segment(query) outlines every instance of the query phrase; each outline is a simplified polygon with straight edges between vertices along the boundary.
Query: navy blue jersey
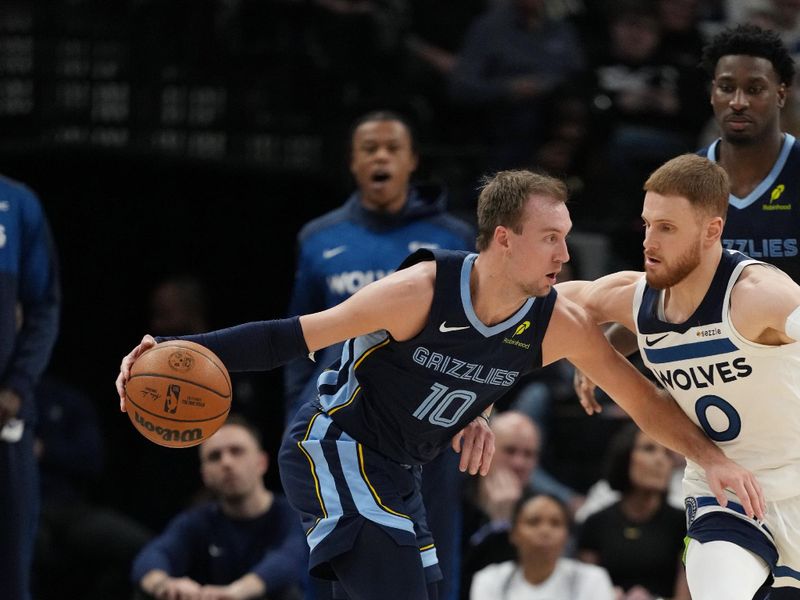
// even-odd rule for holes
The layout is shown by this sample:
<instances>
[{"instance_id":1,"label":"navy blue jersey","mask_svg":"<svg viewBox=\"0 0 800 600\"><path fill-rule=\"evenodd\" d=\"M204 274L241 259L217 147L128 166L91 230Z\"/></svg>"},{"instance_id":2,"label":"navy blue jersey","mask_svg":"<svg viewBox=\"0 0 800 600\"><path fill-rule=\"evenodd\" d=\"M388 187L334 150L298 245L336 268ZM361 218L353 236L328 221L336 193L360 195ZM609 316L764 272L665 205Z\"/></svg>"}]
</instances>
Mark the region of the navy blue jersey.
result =
<instances>
[{"instance_id":1,"label":"navy blue jersey","mask_svg":"<svg viewBox=\"0 0 800 600\"><path fill-rule=\"evenodd\" d=\"M445 212L446 196L438 186L416 186L411 188L402 210L394 215L367 209L359 192L353 193L344 205L306 224L298 234L298 262L289 310L290 315L310 314L338 305L364 286L393 272L408 255L420 248L466 250L474 249L475 231L470 225ZM296 360L287 365L285 371L286 417L289 421L301 406L316 395L316 381L323 368L335 360L341 354L341 346L337 345L317 352L317 364L307 360Z\"/></svg>"},{"instance_id":2,"label":"navy blue jersey","mask_svg":"<svg viewBox=\"0 0 800 600\"><path fill-rule=\"evenodd\" d=\"M730 195L728 212L722 240L725 248L739 251L753 258L760 259L775 265L791 276L794 281L800 282L800 257L798 247L798 236L800 232L800 145L792 135L786 133L781 151L775 164L770 172L749 195L743 198ZM719 149L719 139L707 148L698 153L713 161L717 161Z\"/></svg>"},{"instance_id":3,"label":"navy blue jersey","mask_svg":"<svg viewBox=\"0 0 800 600\"><path fill-rule=\"evenodd\" d=\"M319 377L318 386L320 404L337 425L356 440L400 463L417 464L428 462L467 424L508 391L521 376L542 366L541 344L555 303L555 289L546 297L528 299L517 312L499 324L487 326L476 317L470 294L470 273L477 255L465 252L420 250L409 257L400 268L425 260L436 260L436 279L433 299L427 323L420 333L408 341L398 342L383 330L349 340L344 346L341 358Z\"/></svg>"}]
</instances>

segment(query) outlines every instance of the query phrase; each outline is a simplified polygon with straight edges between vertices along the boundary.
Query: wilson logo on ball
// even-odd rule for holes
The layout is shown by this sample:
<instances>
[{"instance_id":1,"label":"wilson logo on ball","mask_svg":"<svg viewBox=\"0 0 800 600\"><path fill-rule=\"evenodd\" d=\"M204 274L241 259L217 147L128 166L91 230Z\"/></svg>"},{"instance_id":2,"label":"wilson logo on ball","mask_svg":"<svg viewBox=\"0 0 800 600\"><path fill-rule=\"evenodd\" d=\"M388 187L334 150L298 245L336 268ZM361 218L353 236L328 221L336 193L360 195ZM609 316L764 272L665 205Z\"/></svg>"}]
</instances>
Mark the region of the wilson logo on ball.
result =
<instances>
[{"instance_id":1,"label":"wilson logo on ball","mask_svg":"<svg viewBox=\"0 0 800 600\"><path fill-rule=\"evenodd\" d=\"M168 363L173 370L184 372L189 371L192 367L194 363L194 359L189 353L182 351L177 351L169 355Z\"/></svg>"},{"instance_id":2,"label":"wilson logo on ball","mask_svg":"<svg viewBox=\"0 0 800 600\"><path fill-rule=\"evenodd\" d=\"M155 425L144 417L140 415L138 411L134 411L135 422L148 431L157 434L162 439L167 442L176 442L189 443L201 440L203 435L202 429L196 428L181 430L161 427Z\"/></svg>"}]
</instances>

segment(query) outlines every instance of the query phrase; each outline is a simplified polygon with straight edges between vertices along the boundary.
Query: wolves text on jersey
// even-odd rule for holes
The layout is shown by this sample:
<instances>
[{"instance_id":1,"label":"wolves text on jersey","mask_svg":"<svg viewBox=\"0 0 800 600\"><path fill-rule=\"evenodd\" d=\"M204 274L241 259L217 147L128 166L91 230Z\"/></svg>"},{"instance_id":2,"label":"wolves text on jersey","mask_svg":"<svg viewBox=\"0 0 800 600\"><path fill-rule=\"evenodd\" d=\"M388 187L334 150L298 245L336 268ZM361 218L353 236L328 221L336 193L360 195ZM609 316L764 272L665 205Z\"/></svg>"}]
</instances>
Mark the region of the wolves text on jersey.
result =
<instances>
[{"instance_id":1,"label":"wolves text on jersey","mask_svg":"<svg viewBox=\"0 0 800 600\"><path fill-rule=\"evenodd\" d=\"M702 365L693 366L686 369L668 369L663 371L656 369L652 369L655 375L662 385L671 389L677 388L684 390L688 390L692 388L705 388L717 383L730 383L742 378L750 376L753 370L745 357L740 357L730 361L725 361Z\"/></svg>"}]
</instances>

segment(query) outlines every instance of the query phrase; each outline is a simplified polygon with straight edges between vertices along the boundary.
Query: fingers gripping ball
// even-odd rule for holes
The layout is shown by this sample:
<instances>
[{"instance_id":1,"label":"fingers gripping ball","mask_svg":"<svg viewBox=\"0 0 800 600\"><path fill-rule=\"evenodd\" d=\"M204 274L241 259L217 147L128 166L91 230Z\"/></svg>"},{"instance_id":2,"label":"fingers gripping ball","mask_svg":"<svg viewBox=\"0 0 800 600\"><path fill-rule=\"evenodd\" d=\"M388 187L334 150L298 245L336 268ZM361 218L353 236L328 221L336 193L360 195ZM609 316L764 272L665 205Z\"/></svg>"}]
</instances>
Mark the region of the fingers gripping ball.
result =
<instances>
[{"instance_id":1,"label":"fingers gripping ball","mask_svg":"<svg viewBox=\"0 0 800 600\"><path fill-rule=\"evenodd\" d=\"M130 377L126 385L127 414L136 429L149 440L160 445L170 447L187 447L199 444L219 429L225 421L230 409L232 390L229 374L220 359L208 349L196 343L185 341L168 341L156 345L141 355L132 366Z\"/></svg>"}]
</instances>

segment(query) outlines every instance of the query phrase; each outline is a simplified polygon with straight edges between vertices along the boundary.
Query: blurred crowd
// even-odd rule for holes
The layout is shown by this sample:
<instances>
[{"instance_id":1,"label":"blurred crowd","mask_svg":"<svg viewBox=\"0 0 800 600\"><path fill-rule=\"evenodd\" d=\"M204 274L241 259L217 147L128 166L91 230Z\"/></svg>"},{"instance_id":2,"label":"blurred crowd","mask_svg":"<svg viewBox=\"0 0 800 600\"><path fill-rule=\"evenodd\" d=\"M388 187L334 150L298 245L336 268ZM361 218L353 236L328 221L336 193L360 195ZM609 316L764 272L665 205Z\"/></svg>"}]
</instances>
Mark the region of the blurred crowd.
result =
<instances>
[{"instance_id":1,"label":"blurred crowd","mask_svg":"<svg viewBox=\"0 0 800 600\"><path fill-rule=\"evenodd\" d=\"M299 234L295 294L287 311L294 314L333 305L398 263L413 238L396 243L395 232L418 222L437 225L436 244L470 248L470 223L445 224L443 191L418 186L409 208L394 219L372 219L368 189L373 176L358 171L359 128L374 121L397 123L410 158L385 176L447 183L451 213L469 215L480 174L506 168L542 169L568 182L575 230L569 276L588 279L618 268L641 267L641 184L655 167L677 154L695 151L718 137L709 100L709 76L698 68L704 43L725 27L747 22L777 31L792 53L800 54L800 0L326 0L211 0L167 3L138 0L108 10L103 18L126 16L136 21L143 65L157 65L163 78L187 78L231 71L248 74L267 55L267 79L254 86L252 102L284 103L325 123L324 133L353 144L348 158L358 191L336 215L311 224ZM487 478L463 478L452 471L450 539L454 549L445 598L493 599L517 592L519 569L559 574L573 599L689 599L680 561L685 528L680 490L681 460L638 430L607 399L602 417L585 417L572 390L572 366L558 362L531 377L506 398L492 422L498 452ZM42 503L33 570L34 598L130 598L135 593L160 598L173 583L158 575L203 578L211 567L172 562L168 546L188 509L211 511L207 528L229 526L243 556L277 551L304 559L298 531L272 531L270 522L258 522L281 542L246 553L236 519L262 519L271 511L286 511L275 477L253 491L258 510L243 513L231 507L209 467L211 449L175 451L145 445L128 476L135 496L126 507L105 506L96 490L104 481L104 436L93 398L56 377L45 376L34 393L39 414L34 448L41 474ZM253 459L240 467L261 480L269 469L264 448L275 447L274 408L286 395L285 418L293 412L292 401L313 373L305 373L284 391L255 376L234 378L234 426L253 434L229 444ZM154 288L140 310L149 314L148 332L159 336L211 330L207 281L178 272ZM340 221L366 227L379 241L364 250L364 264L335 275L302 260L316 236L329 235L328 251L349 233L328 228ZM298 565L266 562L263 579L280 569L280 596L258 587L247 597L316 598L321 593ZM780 120L785 131L800 134L800 102L790 95ZM332 277L337 276L339 296L326 298L317 306L300 306ZM352 117L377 109L393 110L346 133ZM200 536L213 564L221 542ZM368 263L370 252L392 264ZM78 12L92 3L72 0ZM237 582L257 561L235 574Z\"/></svg>"}]
</instances>

